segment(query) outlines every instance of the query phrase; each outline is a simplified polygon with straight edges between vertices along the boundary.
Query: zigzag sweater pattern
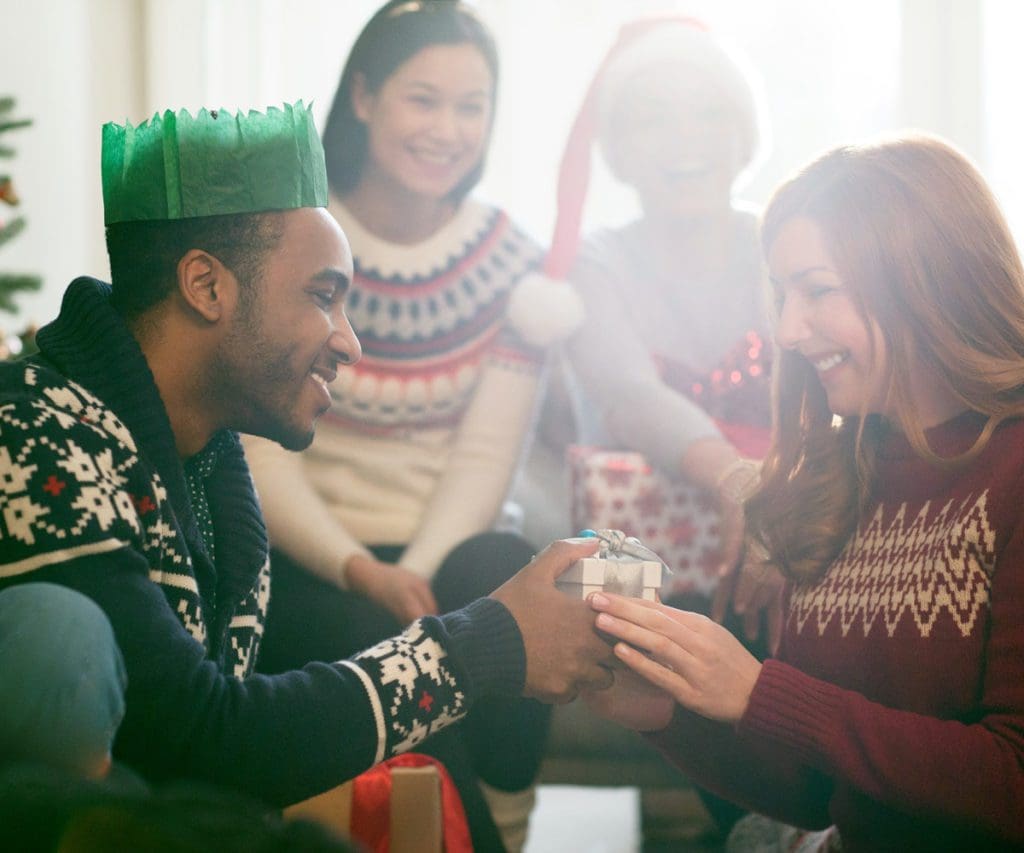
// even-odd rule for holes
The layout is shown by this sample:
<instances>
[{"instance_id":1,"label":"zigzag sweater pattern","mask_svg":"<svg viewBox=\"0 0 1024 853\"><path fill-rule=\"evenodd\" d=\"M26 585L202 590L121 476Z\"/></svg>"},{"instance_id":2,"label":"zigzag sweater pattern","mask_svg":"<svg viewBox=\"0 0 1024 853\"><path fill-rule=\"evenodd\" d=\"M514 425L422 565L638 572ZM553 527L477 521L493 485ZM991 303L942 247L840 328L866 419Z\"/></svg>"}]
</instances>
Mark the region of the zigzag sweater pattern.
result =
<instances>
[{"instance_id":1,"label":"zigzag sweater pattern","mask_svg":"<svg viewBox=\"0 0 1024 853\"><path fill-rule=\"evenodd\" d=\"M985 450L965 467L943 471L918 457L900 433L884 435L874 497L852 538L821 580L788 589L788 617L778 659L766 661L746 713L735 730L680 711L669 728L651 738L699 782L754 809L806 828L838 827L844 850L904 850L1020 849L1024 842L1024 419L1002 423ZM931 447L945 457L964 452L978 435L984 420L970 412L927 432Z\"/></svg>"}]
</instances>

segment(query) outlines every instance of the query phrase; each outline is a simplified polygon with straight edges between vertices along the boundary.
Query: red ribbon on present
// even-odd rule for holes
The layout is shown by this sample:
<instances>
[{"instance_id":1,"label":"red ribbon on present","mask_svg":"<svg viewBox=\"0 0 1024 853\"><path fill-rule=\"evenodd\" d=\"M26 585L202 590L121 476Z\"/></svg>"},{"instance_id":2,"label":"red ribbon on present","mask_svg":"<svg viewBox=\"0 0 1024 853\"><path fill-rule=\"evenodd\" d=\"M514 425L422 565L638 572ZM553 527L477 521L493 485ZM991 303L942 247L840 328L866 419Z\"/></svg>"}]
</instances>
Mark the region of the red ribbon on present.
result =
<instances>
[{"instance_id":1,"label":"red ribbon on present","mask_svg":"<svg viewBox=\"0 0 1024 853\"><path fill-rule=\"evenodd\" d=\"M353 779L352 804L350 822L350 834L374 853L389 853L390 841L390 806L392 787L391 769L395 767L420 767L432 765L437 769L441 781L443 846L446 853L474 853L464 809L457 789L443 764L430 756L417 753L405 753L384 761Z\"/></svg>"}]
</instances>

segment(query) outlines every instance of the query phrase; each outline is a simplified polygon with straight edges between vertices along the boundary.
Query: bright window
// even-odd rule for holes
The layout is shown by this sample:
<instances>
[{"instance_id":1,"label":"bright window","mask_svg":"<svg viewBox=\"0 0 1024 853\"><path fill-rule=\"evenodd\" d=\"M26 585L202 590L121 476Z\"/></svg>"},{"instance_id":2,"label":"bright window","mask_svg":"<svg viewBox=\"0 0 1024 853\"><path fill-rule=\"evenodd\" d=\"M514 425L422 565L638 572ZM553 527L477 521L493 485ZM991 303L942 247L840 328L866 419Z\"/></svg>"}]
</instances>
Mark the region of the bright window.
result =
<instances>
[{"instance_id":1,"label":"bright window","mask_svg":"<svg viewBox=\"0 0 1024 853\"><path fill-rule=\"evenodd\" d=\"M504 207L542 242L548 240L554 216L556 174L564 140L591 75L623 19L639 14L673 11L702 18L746 53L763 78L774 140L769 158L740 194L762 204L778 181L823 148L883 131L915 126L945 136L977 159L1019 231L1024 227L1024 119L1019 104L1024 3L1014 0L475 0L474 4L497 35L503 63L495 139L480 192ZM44 321L54 314L68 279L77 272L105 276L99 186L99 125L106 120L141 120L168 106L257 107L299 98L312 99L321 126L329 108L347 49L380 0L37 0L12 6L4 21L13 34L0 59L0 77L36 125L16 139L20 156L9 165L22 191L29 228L0 255L3 268L42 272L46 291L26 298L20 318L0 314L0 328L19 328L28 320ZM598 169L586 211L585 226L614 224L634 214L632 198ZM35 48L43 42L56 47L41 52Z\"/></svg>"}]
</instances>

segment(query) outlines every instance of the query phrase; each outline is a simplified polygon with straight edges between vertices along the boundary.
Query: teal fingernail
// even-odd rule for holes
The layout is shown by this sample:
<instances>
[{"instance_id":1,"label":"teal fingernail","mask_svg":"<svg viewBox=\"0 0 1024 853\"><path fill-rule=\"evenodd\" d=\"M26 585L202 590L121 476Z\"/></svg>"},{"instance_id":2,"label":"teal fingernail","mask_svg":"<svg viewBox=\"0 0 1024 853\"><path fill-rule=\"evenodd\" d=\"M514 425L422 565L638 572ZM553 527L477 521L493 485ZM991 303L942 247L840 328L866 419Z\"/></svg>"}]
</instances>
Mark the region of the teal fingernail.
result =
<instances>
[{"instance_id":1,"label":"teal fingernail","mask_svg":"<svg viewBox=\"0 0 1024 853\"><path fill-rule=\"evenodd\" d=\"M594 538L598 536L595 530L589 529L584 529L579 532L578 536L582 538Z\"/></svg>"}]
</instances>

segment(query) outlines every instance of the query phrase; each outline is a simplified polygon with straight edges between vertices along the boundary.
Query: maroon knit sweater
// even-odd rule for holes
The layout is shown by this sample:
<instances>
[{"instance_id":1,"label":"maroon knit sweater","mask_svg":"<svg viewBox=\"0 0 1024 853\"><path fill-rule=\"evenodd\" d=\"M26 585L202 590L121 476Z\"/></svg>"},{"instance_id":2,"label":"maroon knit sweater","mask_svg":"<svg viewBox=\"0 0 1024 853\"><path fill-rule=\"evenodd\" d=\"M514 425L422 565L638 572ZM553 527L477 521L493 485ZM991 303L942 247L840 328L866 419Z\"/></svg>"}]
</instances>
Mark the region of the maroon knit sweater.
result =
<instances>
[{"instance_id":1,"label":"maroon knit sweater","mask_svg":"<svg viewBox=\"0 0 1024 853\"><path fill-rule=\"evenodd\" d=\"M902 434L884 436L874 499L857 530L821 581L788 589L788 616L778 659L766 661L742 721L734 728L678 711L671 726L651 739L699 783L756 811L811 829L836 824L845 850L1024 848L1024 420L1014 420L999 427L985 451L967 467L945 472L917 457ZM965 450L979 433L983 419L969 412L928 432L929 444L942 456Z\"/></svg>"}]
</instances>

